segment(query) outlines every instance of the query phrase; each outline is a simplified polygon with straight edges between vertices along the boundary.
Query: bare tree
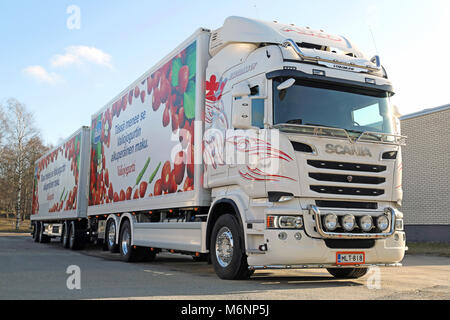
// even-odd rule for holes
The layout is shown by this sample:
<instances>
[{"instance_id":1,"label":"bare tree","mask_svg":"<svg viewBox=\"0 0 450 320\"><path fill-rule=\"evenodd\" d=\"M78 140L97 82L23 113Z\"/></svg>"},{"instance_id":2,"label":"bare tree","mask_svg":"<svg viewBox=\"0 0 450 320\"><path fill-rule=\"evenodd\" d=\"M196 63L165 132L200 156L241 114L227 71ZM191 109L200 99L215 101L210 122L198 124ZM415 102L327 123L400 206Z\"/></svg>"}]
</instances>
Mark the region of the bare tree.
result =
<instances>
[{"instance_id":1,"label":"bare tree","mask_svg":"<svg viewBox=\"0 0 450 320\"><path fill-rule=\"evenodd\" d=\"M33 115L26 110L26 106L15 99L9 99L4 107L5 111L1 120L5 143L7 151L6 161L9 165L10 175L13 179L9 188L14 189L15 197L16 230L19 230L20 225L23 201L23 191L27 162L29 158L27 146L32 139L38 138L38 131L34 125Z\"/></svg>"}]
</instances>

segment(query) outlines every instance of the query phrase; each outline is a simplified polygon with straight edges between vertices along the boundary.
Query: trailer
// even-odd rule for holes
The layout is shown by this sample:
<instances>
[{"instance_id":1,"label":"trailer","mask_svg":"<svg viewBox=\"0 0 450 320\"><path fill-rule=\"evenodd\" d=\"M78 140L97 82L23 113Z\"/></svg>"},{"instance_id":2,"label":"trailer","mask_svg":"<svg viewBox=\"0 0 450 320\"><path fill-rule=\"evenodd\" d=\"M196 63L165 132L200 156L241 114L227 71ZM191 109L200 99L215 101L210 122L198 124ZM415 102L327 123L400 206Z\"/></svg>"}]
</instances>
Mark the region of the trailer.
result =
<instances>
[{"instance_id":1,"label":"trailer","mask_svg":"<svg viewBox=\"0 0 450 320\"><path fill-rule=\"evenodd\" d=\"M47 153L36 162L34 180L31 221L32 227L32 236L35 242L48 243L51 238L60 237L64 246L74 249L82 247L82 243L75 234L84 232L83 221L87 219L87 191L89 156L89 143L90 127L82 127L61 144Z\"/></svg>"},{"instance_id":2,"label":"trailer","mask_svg":"<svg viewBox=\"0 0 450 320\"><path fill-rule=\"evenodd\" d=\"M49 213L52 222L60 226L62 239L67 233L74 244L82 244L91 241L102 243L103 249L119 254L127 262L152 261L160 251L186 254L212 263L218 276L224 279L246 279L257 269L302 268L326 268L336 278L358 278L365 274L370 266L400 266L406 249L402 209L402 165L401 148L406 138L401 136L397 111L390 101L394 91L378 56L369 59L347 38L308 28L230 16L221 28L213 31L201 28L92 116L87 154L86 192L82 194L87 204L85 216L71 217L70 226L55 213ZM50 227L41 226L44 217L39 214L35 230Z\"/></svg>"}]
</instances>

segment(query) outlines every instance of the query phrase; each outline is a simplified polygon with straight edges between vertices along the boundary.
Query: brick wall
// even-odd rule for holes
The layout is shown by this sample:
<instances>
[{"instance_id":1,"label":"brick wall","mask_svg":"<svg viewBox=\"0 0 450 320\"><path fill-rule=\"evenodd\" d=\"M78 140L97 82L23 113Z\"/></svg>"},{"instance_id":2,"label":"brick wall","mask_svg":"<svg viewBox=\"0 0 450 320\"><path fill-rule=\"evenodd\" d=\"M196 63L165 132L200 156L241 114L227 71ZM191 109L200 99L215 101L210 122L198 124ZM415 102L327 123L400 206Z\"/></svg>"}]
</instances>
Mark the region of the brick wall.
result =
<instances>
[{"instance_id":1,"label":"brick wall","mask_svg":"<svg viewBox=\"0 0 450 320\"><path fill-rule=\"evenodd\" d=\"M405 224L413 224L450 225L450 107L448 109L401 120L402 134L408 136L407 144L403 149L403 188L404 194L402 210L405 216Z\"/></svg>"}]
</instances>

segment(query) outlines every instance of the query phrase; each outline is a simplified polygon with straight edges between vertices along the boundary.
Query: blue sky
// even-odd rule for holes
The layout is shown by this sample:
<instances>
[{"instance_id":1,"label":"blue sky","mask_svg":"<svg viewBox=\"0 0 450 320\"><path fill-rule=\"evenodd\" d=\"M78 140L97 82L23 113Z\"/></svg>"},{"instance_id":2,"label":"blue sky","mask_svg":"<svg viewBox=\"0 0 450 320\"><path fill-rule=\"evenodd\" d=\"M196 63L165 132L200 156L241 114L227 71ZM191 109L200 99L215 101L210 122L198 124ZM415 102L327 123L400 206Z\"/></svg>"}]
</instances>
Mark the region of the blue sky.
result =
<instances>
[{"instance_id":1,"label":"blue sky","mask_svg":"<svg viewBox=\"0 0 450 320\"><path fill-rule=\"evenodd\" d=\"M360 0L284 1L262 0L192 1L168 0L164 1L134 0L130 1L120 0L19 0L0 0L0 103L4 103L8 98L13 97L26 104L28 109L34 113L37 127L41 129L44 140L55 145L59 139L66 137L83 125L89 125L91 115L150 68L199 27L214 29L220 27L227 16L236 15L265 20L271 20L319 29L348 37L368 56L379 54L397 93L394 100L403 114L450 103L450 96L447 79L450 72L450 63L445 61L450 51L448 36L450 29L450 0L412 0L370 1ZM67 11L72 4L80 8L80 29L68 29L67 20L72 16Z\"/></svg>"}]
</instances>

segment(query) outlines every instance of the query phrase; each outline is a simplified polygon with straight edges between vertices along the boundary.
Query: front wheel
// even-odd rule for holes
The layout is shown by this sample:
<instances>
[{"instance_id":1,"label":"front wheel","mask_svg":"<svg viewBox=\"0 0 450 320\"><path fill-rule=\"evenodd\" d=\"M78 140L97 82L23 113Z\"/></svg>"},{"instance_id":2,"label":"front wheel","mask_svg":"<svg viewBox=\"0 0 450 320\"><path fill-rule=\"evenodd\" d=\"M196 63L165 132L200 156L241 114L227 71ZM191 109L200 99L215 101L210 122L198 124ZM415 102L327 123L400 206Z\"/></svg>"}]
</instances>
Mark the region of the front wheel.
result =
<instances>
[{"instance_id":1,"label":"front wheel","mask_svg":"<svg viewBox=\"0 0 450 320\"><path fill-rule=\"evenodd\" d=\"M245 251L244 241L240 231L240 227L236 217L230 214L225 214L217 220L212 231L211 242L210 246L211 258L216 274L222 279L229 280L238 280L247 279L251 276L252 271L248 269L247 258Z\"/></svg>"},{"instance_id":2,"label":"front wheel","mask_svg":"<svg viewBox=\"0 0 450 320\"><path fill-rule=\"evenodd\" d=\"M327 271L333 276L338 279L355 279L363 277L368 271L368 268L328 268Z\"/></svg>"}]
</instances>

